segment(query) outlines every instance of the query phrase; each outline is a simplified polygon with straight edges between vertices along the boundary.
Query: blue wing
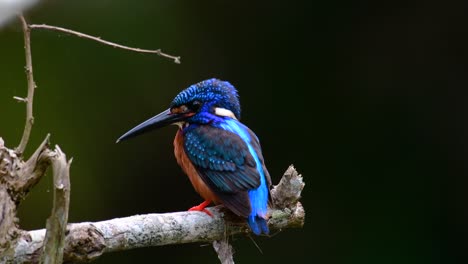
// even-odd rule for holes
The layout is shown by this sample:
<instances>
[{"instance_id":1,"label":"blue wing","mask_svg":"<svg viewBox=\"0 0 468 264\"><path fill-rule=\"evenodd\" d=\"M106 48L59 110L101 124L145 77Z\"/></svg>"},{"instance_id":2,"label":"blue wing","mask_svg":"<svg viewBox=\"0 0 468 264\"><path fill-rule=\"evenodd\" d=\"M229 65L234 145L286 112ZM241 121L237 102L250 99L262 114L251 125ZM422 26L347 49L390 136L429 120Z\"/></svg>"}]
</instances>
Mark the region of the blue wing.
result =
<instances>
[{"instance_id":1,"label":"blue wing","mask_svg":"<svg viewBox=\"0 0 468 264\"><path fill-rule=\"evenodd\" d=\"M184 145L186 153L197 169L199 174L202 179L214 193L218 196L225 206L238 215L246 217L250 214L251 210L249 199L248 191L259 187L261 182L260 175L254 158L250 152L247 143L237 134L223 129L210 126L191 126L185 132L185 138ZM263 158L260 154L261 161L263 164ZM268 175L268 183L270 182Z\"/></svg>"}]
</instances>

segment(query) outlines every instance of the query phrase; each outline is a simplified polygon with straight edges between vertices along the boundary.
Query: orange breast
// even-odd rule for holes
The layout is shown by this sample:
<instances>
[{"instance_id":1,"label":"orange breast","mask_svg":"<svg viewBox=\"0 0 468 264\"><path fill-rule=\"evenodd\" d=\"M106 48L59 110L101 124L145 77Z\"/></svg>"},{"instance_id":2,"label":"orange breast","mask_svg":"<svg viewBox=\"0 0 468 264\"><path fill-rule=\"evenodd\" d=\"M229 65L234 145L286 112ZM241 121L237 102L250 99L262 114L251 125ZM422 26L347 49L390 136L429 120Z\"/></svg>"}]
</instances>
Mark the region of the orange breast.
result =
<instances>
[{"instance_id":1,"label":"orange breast","mask_svg":"<svg viewBox=\"0 0 468 264\"><path fill-rule=\"evenodd\" d=\"M183 136L181 130L179 129L175 137L174 142L174 153L177 161L190 180L195 190L206 200L211 201L218 204L218 199L214 193L207 186L200 177L193 164L189 159L185 152L183 145Z\"/></svg>"}]
</instances>

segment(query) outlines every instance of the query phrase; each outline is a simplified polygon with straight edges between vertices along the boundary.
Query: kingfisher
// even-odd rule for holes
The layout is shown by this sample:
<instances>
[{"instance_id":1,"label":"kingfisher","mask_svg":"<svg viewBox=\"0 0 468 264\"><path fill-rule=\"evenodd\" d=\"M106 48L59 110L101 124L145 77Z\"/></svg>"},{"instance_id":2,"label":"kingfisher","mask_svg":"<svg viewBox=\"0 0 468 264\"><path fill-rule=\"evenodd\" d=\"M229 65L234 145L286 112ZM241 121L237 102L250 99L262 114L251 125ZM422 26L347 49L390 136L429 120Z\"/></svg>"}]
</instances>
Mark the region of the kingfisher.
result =
<instances>
[{"instance_id":1,"label":"kingfisher","mask_svg":"<svg viewBox=\"0 0 468 264\"><path fill-rule=\"evenodd\" d=\"M269 234L267 208L270 201L271 178L266 168L258 137L246 126L239 121L241 112L238 93L235 87L228 82L212 78L192 85L179 93L173 100L168 109L138 125L121 136L117 142L131 138L146 132L172 124L179 126L174 141L174 152L177 162L190 180L194 188L205 201L189 209L189 211L201 211L213 216L205 207L212 203L222 204L235 214L246 219L249 226L255 235Z\"/></svg>"}]
</instances>

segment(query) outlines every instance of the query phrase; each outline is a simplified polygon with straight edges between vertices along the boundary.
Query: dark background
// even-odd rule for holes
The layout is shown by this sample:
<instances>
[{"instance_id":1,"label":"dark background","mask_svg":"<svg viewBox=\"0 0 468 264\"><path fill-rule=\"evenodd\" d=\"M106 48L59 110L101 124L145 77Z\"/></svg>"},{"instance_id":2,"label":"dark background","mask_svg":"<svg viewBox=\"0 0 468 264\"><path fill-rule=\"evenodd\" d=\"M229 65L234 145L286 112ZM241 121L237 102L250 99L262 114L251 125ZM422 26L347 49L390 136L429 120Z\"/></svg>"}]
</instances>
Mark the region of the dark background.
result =
<instances>
[{"instance_id":1,"label":"dark background","mask_svg":"<svg viewBox=\"0 0 468 264\"><path fill-rule=\"evenodd\" d=\"M264 253L259 252L248 238L234 237L235 260L239 263L447 263L455 261L455 256L445 254L448 248L445 224L449 223L460 238L466 234L466 229L453 227L466 219L466 214L449 221L445 215L450 209L463 207L463 181L451 175L463 175L467 153L465 89L468 83L464 62L467 58L467 20L464 6L423 4L394 7L381 7L327 2L289 1L92 1L42 1L44 2L26 14L30 22L62 26L131 46L152 49L160 48L165 52L182 57L182 64L178 65L165 58L120 50L56 32L36 31L32 33L33 63L37 85L34 106L35 123L26 155L30 155L48 132L52 133L52 142L61 146L68 156L74 158L71 174L72 188L69 222L96 221L139 214L185 210L201 201L176 163L171 146L176 127L165 128L121 144L113 143L120 135L140 122L167 108L172 99L178 92L192 84L211 77L228 80L238 88L243 109L242 121L255 131L261 141L267 166L275 184L290 164L294 164L306 182L302 201L307 213L305 227L299 230L287 230L271 238L254 237ZM24 125L24 105L13 101L12 96L26 96L22 34L18 22L0 30L0 135L11 149L19 143ZM104 255L95 263L217 263L216 255L210 246L192 244L140 249ZM31 193L20 208L20 224L25 230L43 228L51 207L51 176L47 175Z\"/></svg>"}]
</instances>

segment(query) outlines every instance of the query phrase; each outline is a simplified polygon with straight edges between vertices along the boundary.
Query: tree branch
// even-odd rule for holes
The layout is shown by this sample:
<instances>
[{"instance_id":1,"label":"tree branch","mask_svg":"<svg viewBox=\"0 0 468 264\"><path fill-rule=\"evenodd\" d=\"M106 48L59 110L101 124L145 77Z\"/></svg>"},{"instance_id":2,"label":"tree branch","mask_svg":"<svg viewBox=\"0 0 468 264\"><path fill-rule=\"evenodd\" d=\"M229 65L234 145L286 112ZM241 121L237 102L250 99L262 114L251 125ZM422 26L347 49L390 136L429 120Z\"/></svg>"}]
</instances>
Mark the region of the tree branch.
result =
<instances>
[{"instance_id":1,"label":"tree branch","mask_svg":"<svg viewBox=\"0 0 468 264\"><path fill-rule=\"evenodd\" d=\"M10 169L10 173L11 177L5 178L8 180L10 187L15 195L15 200L19 202L26 196L29 192L40 180L44 176L47 169L50 163L50 158L49 154L50 150L48 149L50 134L47 134L44 140L36 150L26 162L20 161L19 162L18 158L12 159L16 165L15 168Z\"/></svg>"},{"instance_id":2,"label":"tree branch","mask_svg":"<svg viewBox=\"0 0 468 264\"><path fill-rule=\"evenodd\" d=\"M228 239L224 239L218 241L218 240L213 242L213 247L216 252L221 263L222 264L234 264L233 255L233 249L232 247L227 240Z\"/></svg>"},{"instance_id":3,"label":"tree branch","mask_svg":"<svg viewBox=\"0 0 468 264\"><path fill-rule=\"evenodd\" d=\"M178 212L172 213L139 215L98 222L87 222L68 225L64 253L64 262L87 262L95 259L105 253L126 250L143 247L202 242L211 242L224 239L228 236L250 232L244 220L236 217L224 210L222 206L208 208L213 214L212 218L201 212ZM14 255L0 257L0 261L33 262L37 260L37 252L41 250L45 234L45 229L24 232L13 251ZM271 230L281 230L287 228L299 228L303 226L306 212L299 201L284 208L274 208L269 211L271 217L268 223ZM302 178L291 166L287 171L301 182ZM292 181L281 181L276 188L285 188L280 185L289 183ZM281 200L281 197L272 197L277 200ZM294 193L298 193L296 189L291 189ZM304 187L298 184L299 189Z\"/></svg>"},{"instance_id":4,"label":"tree branch","mask_svg":"<svg viewBox=\"0 0 468 264\"><path fill-rule=\"evenodd\" d=\"M67 162L65 155L57 145L55 151L51 155L51 160L54 182L54 198L52 211L51 215L47 221L46 228L47 229L44 242L42 258L42 263L47 264L62 263L63 257L63 252L65 241L65 235L68 219L70 196L70 182L69 175L71 160Z\"/></svg>"},{"instance_id":5,"label":"tree branch","mask_svg":"<svg viewBox=\"0 0 468 264\"><path fill-rule=\"evenodd\" d=\"M0 256L6 251L8 251L12 244L16 243L16 240L23 231L19 230L17 225L18 221L16 217L17 207L31 189L39 180L43 176L48 165L48 158L43 154L47 151L48 135L45 140L26 163L12 150L5 147L4 142L0 137Z\"/></svg>"},{"instance_id":6,"label":"tree branch","mask_svg":"<svg viewBox=\"0 0 468 264\"><path fill-rule=\"evenodd\" d=\"M161 49L154 50L150 50L130 47L104 40L100 38L69 29L64 28L60 27L43 24L32 24L28 26L31 29L44 29L61 32L77 36L78 37L92 40L100 43L106 45L126 50L142 53L147 53L156 54L159 56L168 58L174 60L175 63L180 64L180 56L173 56L162 52Z\"/></svg>"},{"instance_id":7,"label":"tree branch","mask_svg":"<svg viewBox=\"0 0 468 264\"><path fill-rule=\"evenodd\" d=\"M16 150L16 152L20 155L23 153L28 143L32 127L34 121L33 112L33 102L34 92L36 85L33 76L33 71L31 51L30 34L30 30L26 21L23 15L18 15L21 22L24 38L25 57L26 63L26 74L27 78L28 88L27 98L25 99L26 105L26 118L25 127L23 133L20 143Z\"/></svg>"},{"instance_id":8,"label":"tree branch","mask_svg":"<svg viewBox=\"0 0 468 264\"><path fill-rule=\"evenodd\" d=\"M28 193L39 181L45 173L47 169L51 164L53 168L55 187L61 190L55 190L53 212L49 222L47 228L51 230L51 235L54 245L63 250L63 243L65 231L68 216L69 196L69 170L70 162L66 162L65 155L58 147L53 151L48 148L50 134L49 134L27 162L23 162L22 157L17 156L16 152L5 147L2 139L0 137L0 263L23 263L8 257L14 255L14 251L22 239L30 239L28 232L19 229L17 225L16 211L18 206ZM39 260L42 250L34 251L35 257L35 263ZM59 254L56 259L61 257ZM54 221L58 221L57 225Z\"/></svg>"},{"instance_id":9,"label":"tree branch","mask_svg":"<svg viewBox=\"0 0 468 264\"><path fill-rule=\"evenodd\" d=\"M172 213L139 215L93 223L89 222L68 225L64 257L64 261L79 262L87 262L95 259L105 253L144 247L201 242L211 242L215 240L222 240L226 223L223 218L223 213L217 208L211 208L213 218L199 212L178 212ZM45 229L28 231L26 236L20 240L15 250L14 260L22 262L34 261L34 253L39 250L44 240ZM277 230L287 228L302 227L297 223L303 223L305 214L302 206L298 205L297 210L273 210L274 224L270 225L270 229ZM226 235L231 235L248 232L248 226L238 223L228 228Z\"/></svg>"}]
</instances>

